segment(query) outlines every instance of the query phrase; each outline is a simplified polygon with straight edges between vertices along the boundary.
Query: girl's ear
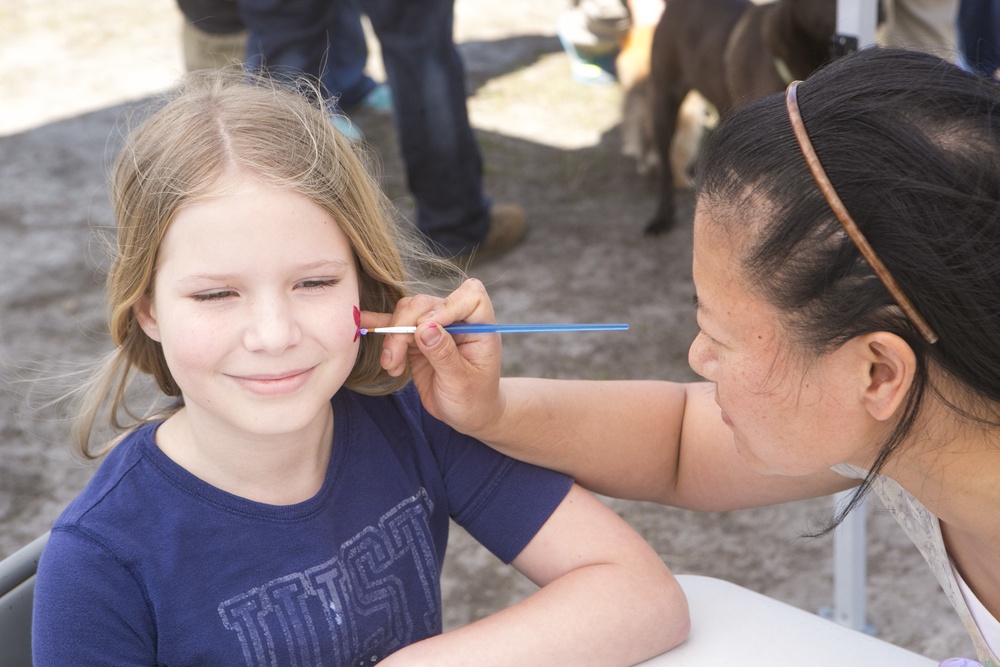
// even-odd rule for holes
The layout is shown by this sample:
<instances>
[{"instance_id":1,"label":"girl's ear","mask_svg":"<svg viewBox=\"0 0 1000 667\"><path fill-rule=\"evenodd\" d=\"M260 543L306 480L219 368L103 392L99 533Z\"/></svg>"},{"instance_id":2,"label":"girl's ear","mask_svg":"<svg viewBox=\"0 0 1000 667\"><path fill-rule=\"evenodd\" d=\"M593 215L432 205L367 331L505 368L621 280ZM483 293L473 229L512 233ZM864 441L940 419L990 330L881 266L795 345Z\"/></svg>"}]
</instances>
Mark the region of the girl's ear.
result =
<instances>
[{"instance_id":1,"label":"girl's ear","mask_svg":"<svg viewBox=\"0 0 1000 667\"><path fill-rule=\"evenodd\" d=\"M155 313L155 309L150 298L144 294L136 303L133 307L133 311L141 328L149 338L157 342L161 342L158 326Z\"/></svg>"},{"instance_id":2,"label":"girl's ear","mask_svg":"<svg viewBox=\"0 0 1000 667\"><path fill-rule=\"evenodd\" d=\"M915 376L916 368L916 356L908 344L899 336L886 332L875 332L862 337L860 341L867 366L866 376L863 380L862 402L869 413L877 420L886 421L894 416L907 397Z\"/></svg>"}]
</instances>

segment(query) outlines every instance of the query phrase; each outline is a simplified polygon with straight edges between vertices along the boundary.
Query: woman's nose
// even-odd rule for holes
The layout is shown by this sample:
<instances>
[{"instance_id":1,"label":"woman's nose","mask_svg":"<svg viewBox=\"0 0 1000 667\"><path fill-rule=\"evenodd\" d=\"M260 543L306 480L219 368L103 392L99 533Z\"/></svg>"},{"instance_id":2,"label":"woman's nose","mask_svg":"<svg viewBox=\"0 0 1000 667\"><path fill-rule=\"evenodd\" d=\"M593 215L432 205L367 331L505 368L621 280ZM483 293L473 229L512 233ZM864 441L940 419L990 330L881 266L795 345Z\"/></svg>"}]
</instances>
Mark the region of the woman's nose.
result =
<instances>
[{"instance_id":1,"label":"woman's nose","mask_svg":"<svg viewBox=\"0 0 1000 667\"><path fill-rule=\"evenodd\" d=\"M286 300L279 298L264 298L251 302L250 313L251 319L245 332L244 343L249 351L262 351L271 354L279 354L301 341L301 329L296 319L294 310Z\"/></svg>"},{"instance_id":2,"label":"woman's nose","mask_svg":"<svg viewBox=\"0 0 1000 667\"><path fill-rule=\"evenodd\" d=\"M709 342L706 335L700 331L689 347L688 358L689 364L694 371L703 377L708 380L714 380L715 358Z\"/></svg>"}]
</instances>

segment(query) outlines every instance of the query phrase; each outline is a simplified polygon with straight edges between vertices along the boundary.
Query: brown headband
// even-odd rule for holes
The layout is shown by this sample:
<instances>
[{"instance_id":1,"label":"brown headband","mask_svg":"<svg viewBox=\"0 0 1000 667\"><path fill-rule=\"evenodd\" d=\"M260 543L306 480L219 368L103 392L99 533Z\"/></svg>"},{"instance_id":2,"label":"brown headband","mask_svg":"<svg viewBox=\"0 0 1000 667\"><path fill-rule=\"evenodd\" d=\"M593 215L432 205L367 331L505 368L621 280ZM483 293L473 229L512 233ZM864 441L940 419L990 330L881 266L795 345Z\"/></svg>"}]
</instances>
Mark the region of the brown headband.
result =
<instances>
[{"instance_id":1,"label":"brown headband","mask_svg":"<svg viewBox=\"0 0 1000 667\"><path fill-rule=\"evenodd\" d=\"M841 201L820 162L805 128L797 101L797 87L800 81L793 81L786 89L786 106L794 133L807 164L819 188L839 221L848 235L897 304L926 341L930 344L937 342L938 336L908 298L877 255Z\"/></svg>"}]
</instances>

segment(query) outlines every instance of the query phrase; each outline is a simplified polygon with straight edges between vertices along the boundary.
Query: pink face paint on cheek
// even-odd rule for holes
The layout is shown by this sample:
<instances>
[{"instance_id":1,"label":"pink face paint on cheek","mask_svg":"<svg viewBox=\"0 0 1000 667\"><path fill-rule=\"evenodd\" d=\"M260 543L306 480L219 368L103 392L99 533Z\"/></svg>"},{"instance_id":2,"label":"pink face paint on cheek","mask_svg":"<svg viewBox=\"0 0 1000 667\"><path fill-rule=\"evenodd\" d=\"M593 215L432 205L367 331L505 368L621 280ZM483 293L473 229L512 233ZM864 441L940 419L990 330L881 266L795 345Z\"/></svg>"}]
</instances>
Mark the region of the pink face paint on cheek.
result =
<instances>
[{"instance_id":1,"label":"pink face paint on cheek","mask_svg":"<svg viewBox=\"0 0 1000 667\"><path fill-rule=\"evenodd\" d=\"M358 307L354 305L353 310L353 316L356 327L356 331L352 342L356 342L361 334L360 325L360 311Z\"/></svg>"}]
</instances>

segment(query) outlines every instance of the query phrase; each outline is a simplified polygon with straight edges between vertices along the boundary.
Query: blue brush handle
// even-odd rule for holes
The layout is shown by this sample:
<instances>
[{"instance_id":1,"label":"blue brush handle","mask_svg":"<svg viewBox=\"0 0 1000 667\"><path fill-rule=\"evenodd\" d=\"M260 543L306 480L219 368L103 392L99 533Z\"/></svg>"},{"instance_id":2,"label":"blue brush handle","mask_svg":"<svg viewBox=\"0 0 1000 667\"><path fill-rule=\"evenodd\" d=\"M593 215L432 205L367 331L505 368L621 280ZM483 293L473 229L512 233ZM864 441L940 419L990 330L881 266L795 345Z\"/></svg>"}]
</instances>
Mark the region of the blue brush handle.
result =
<instances>
[{"instance_id":1,"label":"blue brush handle","mask_svg":"<svg viewBox=\"0 0 1000 667\"><path fill-rule=\"evenodd\" d=\"M518 333L549 332L614 331L621 331L630 329L627 323L561 324L493 324L471 323L461 323L444 326L445 330L452 334Z\"/></svg>"}]
</instances>

